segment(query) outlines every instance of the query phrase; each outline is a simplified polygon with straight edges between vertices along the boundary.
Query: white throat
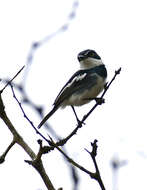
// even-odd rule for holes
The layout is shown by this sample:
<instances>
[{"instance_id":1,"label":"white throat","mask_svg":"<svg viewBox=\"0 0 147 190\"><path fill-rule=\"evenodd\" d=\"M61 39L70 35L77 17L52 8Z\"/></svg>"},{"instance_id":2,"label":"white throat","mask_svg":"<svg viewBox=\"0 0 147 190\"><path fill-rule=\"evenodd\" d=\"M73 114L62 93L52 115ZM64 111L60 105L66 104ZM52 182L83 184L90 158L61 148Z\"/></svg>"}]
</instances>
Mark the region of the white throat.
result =
<instances>
[{"instance_id":1,"label":"white throat","mask_svg":"<svg viewBox=\"0 0 147 190\"><path fill-rule=\"evenodd\" d=\"M86 59L82 61L80 61L80 68L83 69L88 69L92 68L96 66L102 65L103 63L101 59L89 58Z\"/></svg>"}]
</instances>

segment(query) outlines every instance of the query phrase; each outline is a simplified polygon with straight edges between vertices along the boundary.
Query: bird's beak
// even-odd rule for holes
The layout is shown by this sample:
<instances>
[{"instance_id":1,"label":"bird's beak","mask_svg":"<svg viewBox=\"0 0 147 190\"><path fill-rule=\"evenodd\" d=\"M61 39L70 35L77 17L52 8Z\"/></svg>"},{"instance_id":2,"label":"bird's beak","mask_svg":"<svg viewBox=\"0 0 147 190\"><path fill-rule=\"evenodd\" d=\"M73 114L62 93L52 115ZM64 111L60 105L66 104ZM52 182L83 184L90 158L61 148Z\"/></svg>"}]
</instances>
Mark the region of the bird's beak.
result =
<instances>
[{"instance_id":1,"label":"bird's beak","mask_svg":"<svg viewBox=\"0 0 147 190\"><path fill-rule=\"evenodd\" d=\"M86 56L82 54L78 56L78 60L80 61L84 60Z\"/></svg>"}]
</instances>

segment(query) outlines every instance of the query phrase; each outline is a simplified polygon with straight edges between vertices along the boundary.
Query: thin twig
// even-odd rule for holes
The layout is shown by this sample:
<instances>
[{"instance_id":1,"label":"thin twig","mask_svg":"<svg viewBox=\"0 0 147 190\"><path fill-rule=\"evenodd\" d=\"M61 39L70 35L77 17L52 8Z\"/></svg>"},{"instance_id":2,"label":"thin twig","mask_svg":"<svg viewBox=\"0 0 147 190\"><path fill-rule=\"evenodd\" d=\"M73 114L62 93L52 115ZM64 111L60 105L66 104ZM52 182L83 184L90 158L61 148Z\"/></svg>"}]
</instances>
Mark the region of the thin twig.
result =
<instances>
[{"instance_id":1,"label":"thin twig","mask_svg":"<svg viewBox=\"0 0 147 190\"><path fill-rule=\"evenodd\" d=\"M33 124L33 122L28 118L23 109L21 103L20 103L15 95L12 85L10 83L13 94L14 97L18 103L21 109L24 116L29 122L33 128L36 132L38 134L50 145L51 149L52 149L56 148L70 163L81 170L89 175L90 175L90 177L98 181L99 185L100 185L102 190L105 190L105 188L102 181L96 161L95 157L96 157L97 152L96 140L95 142L91 144L93 148L92 152L91 153L88 151L92 158L96 171L95 173L91 172L82 166L77 163L73 160L60 148L59 149L59 144L61 141L57 142L59 143L54 143L54 142L50 137L50 140L49 140L41 134ZM82 124L88 117L97 106L101 104L100 103L99 100L93 107L83 118L81 122L68 137L63 140L65 140L64 144L73 136L82 125ZM118 74L120 73L121 69L121 68L117 71L116 71L114 76L110 82L104 90L104 91L101 97L100 97L102 100L107 91L110 86L115 79ZM38 155L40 159L40 155L42 155L41 151L40 153L39 151ZM33 162L29 162L28 160L28 163L33 164Z\"/></svg>"},{"instance_id":2,"label":"thin twig","mask_svg":"<svg viewBox=\"0 0 147 190\"><path fill-rule=\"evenodd\" d=\"M92 173L88 170L82 166L77 163L72 159L60 148L59 147L53 140L51 137L50 138L52 145L53 146L67 159L70 163L78 168L91 176L93 173Z\"/></svg>"},{"instance_id":3,"label":"thin twig","mask_svg":"<svg viewBox=\"0 0 147 190\"><path fill-rule=\"evenodd\" d=\"M116 71L115 72L114 76L105 88L104 91L101 96L100 99L103 99L104 97L104 96L108 90L110 86L115 79L118 74L120 74L121 68L120 68ZM95 109L98 105L100 105L98 101L89 112L85 115L81 121L82 124L88 117Z\"/></svg>"},{"instance_id":4,"label":"thin twig","mask_svg":"<svg viewBox=\"0 0 147 190\"><path fill-rule=\"evenodd\" d=\"M86 149L85 149L90 155L94 164L95 170L95 178L99 184L102 190L105 190L105 187L103 183L102 179L100 175L99 169L96 161L97 151L98 146L97 145L97 140L93 140L95 141L92 143L91 142L92 150L91 152Z\"/></svg>"},{"instance_id":5,"label":"thin twig","mask_svg":"<svg viewBox=\"0 0 147 190\"><path fill-rule=\"evenodd\" d=\"M96 158L96 154L93 154L93 150L96 148L97 150L97 147L94 146L98 146L96 144L97 140L96 142L95 140L92 146L93 148L92 152L89 152L87 149L87 151L91 156L94 163L95 169L96 167L96 172L94 173L88 170L76 162L72 159L60 148L57 145L52 139L50 136L51 143L52 141L52 146L53 146L68 160L71 164L79 169L84 172L88 174L91 178L96 180L99 184L102 190L105 190L105 188L102 180L100 174L96 161L95 156Z\"/></svg>"},{"instance_id":6,"label":"thin twig","mask_svg":"<svg viewBox=\"0 0 147 190\"><path fill-rule=\"evenodd\" d=\"M18 133L13 124L12 124L5 111L4 108L3 104L2 99L0 99L0 116L6 125L13 135L14 141L22 147L27 154L31 157L32 160L31 161L35 159L36 158L36 154L34 152L31 148L23 139L19 133ZM41 159L40 160L33 165L32 165L38 172L42 178L42 179L44 182L48 190L55 190L55 189L51 181L46 173L46 172ZM1 94L0 93L0 98L1 98ZM12 87L11 83L10 84ZM13 143L12 144L13 146ZM11 149L11 146L10 147Z\"/></svg>"},{"instance_id":7,"label":"thin twig","mask_svg":"<svg viewBox=\"0 0 147 190\"><path fill-rule=\"evenodd\" d=\"M12 81L17 77L20 72L24 69L25 65L16 73L16 74L11 80L7 82L7 84L2 88L4 89L0 90L0 93L2 93L9 84L11 84Z\"/></svg>"},{"instance_id":8,"label":"thin twig","mask_svg":"<svg viewBox=\"0 0 147 190\"><path fill-rule=\"evenodd\" d=\"M37 129L34 125L32 121L29 119L24 110L21 104L17 98L14 91L13 86L10 84L14 99L16 100L23 114L25 119L29 122L37 134L39 134L46 142L50 143L50 141L43 135L38 131L40 130L37 130Z\"/></svg>"},{"instance_id":9,"label":"thin twig","mask_svg":"<svg viewBox=\"0 0 147 190\"><path fill-rule=\"evenodd\" d=\"M4 162L5 160L5 158L8 153L15 143L16 143L14 139L12 141L5 151L0 157L0 164Z\"/></svg>"}]
</instances>

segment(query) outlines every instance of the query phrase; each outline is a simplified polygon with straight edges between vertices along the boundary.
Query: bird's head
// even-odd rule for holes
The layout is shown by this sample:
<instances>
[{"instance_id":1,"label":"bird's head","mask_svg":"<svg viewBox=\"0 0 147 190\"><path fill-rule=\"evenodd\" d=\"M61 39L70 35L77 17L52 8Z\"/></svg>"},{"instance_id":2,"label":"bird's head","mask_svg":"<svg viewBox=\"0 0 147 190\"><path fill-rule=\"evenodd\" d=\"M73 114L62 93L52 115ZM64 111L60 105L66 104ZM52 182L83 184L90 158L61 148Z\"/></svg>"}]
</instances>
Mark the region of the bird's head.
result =
<instances>
[{"instance_id":1,"label":"bird's head","mask_svg":"<svg viewBox=\"0 0 147 190\"><path fill-rule=\"evenodd\" d=\"M93 50L88 49L83 51L78 54L78 59L80 63L81 69L88 69L93 67L98 66L102 64L103 64L100 56Z\"/></svg>"}]
</instances>

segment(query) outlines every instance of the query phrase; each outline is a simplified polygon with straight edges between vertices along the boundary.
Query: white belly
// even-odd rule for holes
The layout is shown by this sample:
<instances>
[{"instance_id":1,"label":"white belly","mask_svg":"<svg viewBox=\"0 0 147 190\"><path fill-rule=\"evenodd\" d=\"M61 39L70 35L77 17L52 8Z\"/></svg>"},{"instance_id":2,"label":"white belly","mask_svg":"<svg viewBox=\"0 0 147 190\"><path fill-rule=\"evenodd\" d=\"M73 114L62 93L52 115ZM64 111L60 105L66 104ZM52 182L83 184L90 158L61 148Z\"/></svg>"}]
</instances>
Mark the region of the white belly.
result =
<instances>
[{"instance_id":1,"label":"white belly","mask_svg":"<svg viewBox=\"0 0 147 190\"><path fill-rule=\"evenodd\" d=\"M105 81L106 80L103 80L100 76L97 81L97 85L94 86L87 90L84 90L81 94L79 93L75 93L71 96L67 100L63 102L61 107L63 107L63 108L68 105L79 106L83 105L90 102L92 100L87 100L90 98L94 98L98 96L100 92L104 89Z\"/></svg>"}]
</instances>

